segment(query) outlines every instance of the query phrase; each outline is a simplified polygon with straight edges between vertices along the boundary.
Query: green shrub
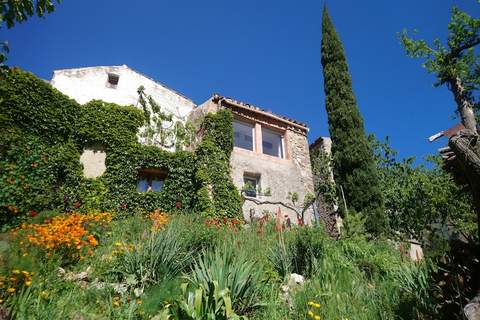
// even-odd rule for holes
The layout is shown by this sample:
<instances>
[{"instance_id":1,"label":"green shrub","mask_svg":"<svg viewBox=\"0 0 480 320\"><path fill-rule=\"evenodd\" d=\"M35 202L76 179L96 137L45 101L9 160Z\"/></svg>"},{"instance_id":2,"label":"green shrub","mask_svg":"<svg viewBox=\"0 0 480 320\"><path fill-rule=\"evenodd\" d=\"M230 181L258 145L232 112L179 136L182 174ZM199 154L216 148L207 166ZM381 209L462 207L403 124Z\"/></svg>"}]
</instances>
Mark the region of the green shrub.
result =
<instances>
[{"instance_id":1,"label":"green shrub","mask_svg":"<svg viewBox=\"0 0 480 320\"><path fill-rule=\"evenodd\" d=\"M141 111L132 106L122 106L112 103L107 103L100 100L93 100L79 107L79 118L73 123L75 140L80 147L91 146L102 146L109 151L115 148L137 143L137 133L138 129L143 123L144 117Z\"/></svg>"},{"instance_id":2,"label":"green shrub","mask_svg":"<svg viewBox=\"0 0 480 320\"><path fill-rule=\"evenodd\" d=\"M215 281L211 283L208 283L209 287L205 288L201 286L193 291L188 291L188 284L186 283L182 285L183 295L183 299L176 302L176 303L169 305L158 315L153 319L162 320L166 320L170 319L179 320L208 320L212 319L225 320L247 320L247 318L243 316L239 316L233 311L231 298L230 298L228 289L220 289L217 282Z\"/></svg>"},{"instance_id":3,"label":"green shrub","mask_svg":"<svg viewBox=\"0 0 480 320\"><path fill-rule=\"evenodd\" d=\"M322 226L317 226L313 227L303 227L296 229L297 234L291 243L289 243L289 248L292 261L291 263L293 272L308 277L312 276L315 272L318 261L324 256L324 251L326 236Z\"/></svg>"},{"instance_id":4,"label":"green shrub","mask_svg":"<svg viewBox=\"0 0 480 320\"><path fill-rule=\"evenodd\" d=\"M185 252L182 247L175 234L171 229L167 230L148 234L145 239L140 239L135 243L134 250L126 253L119 258L118 268L114 271L120 274L132 288L139 288L143 289L149 285L154 284L166 279L171 279L177 276L181 272L188 261L191 255Z\"/></svg>"},{"instance_id":5,"label":"green shrub","mask_svg":"<svg viewBox=\"0 0 480 320\"><path fill-rule=\"evenodd\" d=\"M10 221L9 227L29 216L32 217L45 210L52 210L62 206L64 193L68 192L65 188L66 183L75 184L80 173L79 154L72 142L67 142L63 144L49 145L43 140L35 136L27 135L16 135L9 137L8 146L0 160L0 225L5 228Z\"/></svg>"},{"instance_id":6,"label":"green shrub","mask_svg":"<svg viewBox=\"0 0 480 320\"><path fill-rule=\"evenodd\" d=\"M187 277L194 288L202 288L207 296L212 296L215 289L222 290L228 289L235 312L242 315L250 312L255 308L259 306L261 269L259 269L257 263L246 258L242 252L235 252L231 247L224 247L221 249L204 252L195 262L192 272Z\"/></svg>"},{"instance_id":7,"label":"green shrub","mask_svg":"<svg viewBox=\"0 0 480 320\"><path fill-rule=\"evenodd\" d=\"M17 68L14 68L9 71L7 76L0 83L0 121L1 128L16 127L31 135L35 135L43 138L53 144L66 141L71 138L74 131L74 124L80 112L79 104L54 88L49 83L38 78L31 73L23 71Z\"/></svg>"}]
</instances>

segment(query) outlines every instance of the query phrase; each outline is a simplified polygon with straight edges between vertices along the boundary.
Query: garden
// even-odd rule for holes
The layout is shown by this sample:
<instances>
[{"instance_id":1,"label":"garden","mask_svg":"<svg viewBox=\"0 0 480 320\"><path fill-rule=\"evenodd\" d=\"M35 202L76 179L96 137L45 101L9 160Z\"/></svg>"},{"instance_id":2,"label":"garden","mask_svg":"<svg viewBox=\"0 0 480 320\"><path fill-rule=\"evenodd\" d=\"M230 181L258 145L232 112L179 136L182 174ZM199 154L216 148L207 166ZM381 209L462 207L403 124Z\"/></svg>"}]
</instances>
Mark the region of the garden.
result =
<instances>
[{"instance_id":1,"label":"garden","mask_svg":"<svg viewBox=\"0 0 480 320\"><path fill-rule=\"evenodd\" d=\"M325 234L323 226L299 227L287 227L279 223L280 219L265 219L248 226L234 218L206 218L198 216L164 214L158 211L147 215L135 215L120 219L108 213L70 214L42 213L3 235L1 254L0 315L7 319L173 319L381 319L412 319L430 311L431 303L428 292L429 263L413 263L407 256L387 241L372 242L361 236L354 236L337 241L332 240Z\"/></svg>"}]
</instances>

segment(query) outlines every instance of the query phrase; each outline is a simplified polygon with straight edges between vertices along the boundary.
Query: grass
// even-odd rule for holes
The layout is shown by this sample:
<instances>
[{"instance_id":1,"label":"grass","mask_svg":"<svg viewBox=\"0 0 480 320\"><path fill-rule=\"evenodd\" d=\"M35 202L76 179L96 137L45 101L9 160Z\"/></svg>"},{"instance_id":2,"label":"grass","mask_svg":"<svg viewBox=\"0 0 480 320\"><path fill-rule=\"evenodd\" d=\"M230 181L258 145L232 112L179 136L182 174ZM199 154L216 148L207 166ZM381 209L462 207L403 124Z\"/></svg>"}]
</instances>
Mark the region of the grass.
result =
<instances>
[{"instance_id":1,"label":"grass","mask_svg":"<svg viewBox=\"0 0 480 320\"><path fill-rule=\"evenodd\" d=\"M98 234L99 243L92 255L63 266L61 257L47 257L39 250L24 257L16 242L3 235L0 255L0 275L9 276L12 270L19 269L34 272L33 281L30 286L19 284L18 291L13 294L5 294L6 288L0 288L0 312L12 312L16 319L153 319L180 319L188 313L188 319L210 319L207 312L216 313L216 319L225 319L230 302L232 307L231 319L246 317L250 319L303 319L319 317L323 319L404 319L427 318L433 304L427 293L429 268L427 263L417 264L407 260L387 241L372 242L361 238L332 241L325 235L321 226L295 228L279 233L272 222L248 226L223 224L213 225L196 216L170 216L168 224L156 232L151 230L152 222L142 215L111 221L106 230ZM279 294L290 272L300 273L306 277L305 286L290 290L291 302L287 303ZM73 280L59 274L59 267L65 268L67 274L74 275L89 270L87 277L81 280ZM115 291L115 284L127 288L122 292ZM192 306L186 302L190 293Z\"/></svg>"}]
</instances>

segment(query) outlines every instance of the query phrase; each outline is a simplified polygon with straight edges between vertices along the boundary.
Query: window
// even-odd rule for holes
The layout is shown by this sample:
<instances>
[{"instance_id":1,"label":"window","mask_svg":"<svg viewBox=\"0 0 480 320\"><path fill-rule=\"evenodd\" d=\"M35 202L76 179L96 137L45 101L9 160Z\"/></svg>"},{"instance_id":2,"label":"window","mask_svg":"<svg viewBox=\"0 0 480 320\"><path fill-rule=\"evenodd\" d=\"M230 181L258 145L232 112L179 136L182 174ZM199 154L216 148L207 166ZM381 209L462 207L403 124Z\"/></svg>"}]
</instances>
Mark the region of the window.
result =
<instances>
[{"instance_id":1,"label":"window","mask_svg":"<svg viewBox=\"0 0 480 320\"><path fill-rule=\"evenodd\" d=\"M114 88L116 88L118 84L119 80L119 75L112 73L108 73L107 87Z\"/></svg>"},{"instance_id":2,"label":"window","mask_svg":"<svg viewBox=\"0 0 480 320\"><path fill-rule=\"evenodd\" d=\"M257 197L257 189L259 185L259 177L257 177L249 175L244 175L244 186L243 190L244 190L246 196L253 197Z\"/></svg>"},{"instance_id":3,"label":"window","mask_svg":"<svg viewBox=\"0 0 480 320\"><path fill-rule=\"evenodd\" d=\"M250 124L241 122L234 120L233 124L234 130L234 145L237 147L253 151L254 149L254 126Z\"/></svg>"},{"instance_id":4,"label":"window","mask_svg":"<svg viewBox=\"0 0 480 320\"><path fill-rule=\"evenodd\" d=\"M263 153L269 155L281 158L283 158L283 139L282 135L273 131L263 128L262 129L262 141Z\"/></svg>"},{"instance_id":5,"label":"window","mask_svg":"<svg viewBox=\"0 0 480 320\"><path fill-rule=\"evenodd\" d=\"M142 193L147 192L158 192L162 190L166 176L166 172L160 169L141 169L138 174L137 185L137 191Z\"/></svg>"}]
</instances>

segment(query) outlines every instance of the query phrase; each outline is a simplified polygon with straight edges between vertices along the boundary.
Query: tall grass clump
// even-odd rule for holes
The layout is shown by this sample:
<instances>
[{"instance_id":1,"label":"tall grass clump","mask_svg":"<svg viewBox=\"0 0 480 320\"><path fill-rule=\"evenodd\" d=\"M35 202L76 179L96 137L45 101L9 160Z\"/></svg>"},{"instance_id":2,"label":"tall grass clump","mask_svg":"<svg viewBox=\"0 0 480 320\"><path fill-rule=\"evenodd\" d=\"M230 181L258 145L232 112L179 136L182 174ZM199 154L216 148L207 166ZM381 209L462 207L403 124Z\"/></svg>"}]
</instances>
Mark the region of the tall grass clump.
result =
<instances>
[{"instance_id":1,"label":"tall grass clump","mask_svg":"<svg viewBox=\"0 0 480 320\"><path fill-rule=\"evenodd\" d=\"M390 245L379 241L375 243L359 239L349 240L329 241L324 244L323 255L317 260L315 272L306 283L305 287L295 296L295 313L297 317L306 316L309 309L308 304L321 304L315 312L323 319L426 319L432 311L432 301L428 299L428 285L429 271L428 262L416 263L404 260L401 254Z\"/></svg>"},{"instance_id":2,"label":"tall grass clump","mask_svg":"<svg viewBox=\"0 0 480 320\"><path fill-rule=\"evenodd\" d=\"M119 260L116 272L120 273L129 285L138 288L143 288L149 285L173 278L180 274L191 258L191 253L186 251L179 240L175 231L170 228L160 232L151 232L147 234L145 238L141 237L134 245L134 250L126 252Z\"/></svg>"},{"instance_id":3,"label":"tall grass clump","mask_svg":"<svg viewBox=\"0 0 480 320\"><path fill-rule=\"evenodd\" d=\"M193 287L202 288L206 291L206 295L214 295L213 289L217 288L220 290L228 289L234 311L240 315L247 314L259 306L261 290L260 280L262 271L257 262L249 260L246 255L241 252L236 252L229 247L225 246L214 251L205 251L195 262L192 272L187 276L188 280Z\"/></svg>"}]
</instances>

